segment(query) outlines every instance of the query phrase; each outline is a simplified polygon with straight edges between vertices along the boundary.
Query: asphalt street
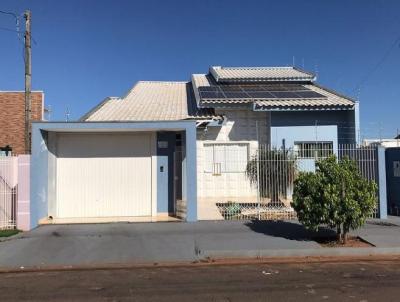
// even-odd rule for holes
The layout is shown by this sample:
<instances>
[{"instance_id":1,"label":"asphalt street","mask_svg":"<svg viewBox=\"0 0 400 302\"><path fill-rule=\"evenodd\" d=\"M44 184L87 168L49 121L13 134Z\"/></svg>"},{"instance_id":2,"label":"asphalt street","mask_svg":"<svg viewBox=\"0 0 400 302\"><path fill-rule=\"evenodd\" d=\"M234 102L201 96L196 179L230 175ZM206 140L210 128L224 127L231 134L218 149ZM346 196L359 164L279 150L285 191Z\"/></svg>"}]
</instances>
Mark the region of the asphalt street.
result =
<instances>
[{"instance_id":1,"label":"asphalt street","mask_svg":"<svg viewBox=\"0 0 400 302\"><path fill-rule=\"evenodd\" d=\"M45 272L4 273L0 274L0 301L279 301L356 301L361 302L384 301L400 301L400 261L365 261L367 262L331 263L264 264L218 265L195 265L183 267L159 267L122 269Z\"/></svg>"}]
</instances>

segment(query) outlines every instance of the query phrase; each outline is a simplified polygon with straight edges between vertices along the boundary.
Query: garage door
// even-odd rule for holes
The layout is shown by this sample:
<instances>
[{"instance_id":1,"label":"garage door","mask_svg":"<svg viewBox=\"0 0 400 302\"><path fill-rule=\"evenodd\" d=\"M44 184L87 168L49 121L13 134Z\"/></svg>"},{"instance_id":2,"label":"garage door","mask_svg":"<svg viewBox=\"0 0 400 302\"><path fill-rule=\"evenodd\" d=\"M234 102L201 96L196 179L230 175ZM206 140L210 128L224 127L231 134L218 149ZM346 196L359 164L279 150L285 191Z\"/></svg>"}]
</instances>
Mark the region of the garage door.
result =
<instances>
[{"instance_id":1,"label":"garage door","mask_svg":"<svg viewBox=\"0 0 400 302\"><path fill-rule=\"evenodd\" d=\"M58 218L78 218L138 216L151 216L151 134L145 133L131 134L99 133L76 134L66 133L59 135L57 146L57 192L56 209Z\"/></svg>"}]
</instances>

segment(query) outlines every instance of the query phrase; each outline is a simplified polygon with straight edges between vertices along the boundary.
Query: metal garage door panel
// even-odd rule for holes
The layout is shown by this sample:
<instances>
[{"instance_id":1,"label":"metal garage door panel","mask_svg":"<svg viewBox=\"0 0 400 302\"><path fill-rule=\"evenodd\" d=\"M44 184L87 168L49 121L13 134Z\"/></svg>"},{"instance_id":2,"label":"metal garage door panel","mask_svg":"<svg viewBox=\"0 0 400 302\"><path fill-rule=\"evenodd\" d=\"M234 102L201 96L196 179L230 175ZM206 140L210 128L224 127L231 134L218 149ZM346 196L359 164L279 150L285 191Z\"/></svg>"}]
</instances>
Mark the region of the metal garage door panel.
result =
<instances>
[{"instance_id":1,"label":"metal garage door panel","mask_svg":"<svg viewBox=\"0 0 400 302\"><path fill-rule=\"evenodd\" d=\"M74 134L66 133L59 136L57 148L57 218L104 217L145 216L151 216L151 134Z\"/></svg>"}]
</instances>

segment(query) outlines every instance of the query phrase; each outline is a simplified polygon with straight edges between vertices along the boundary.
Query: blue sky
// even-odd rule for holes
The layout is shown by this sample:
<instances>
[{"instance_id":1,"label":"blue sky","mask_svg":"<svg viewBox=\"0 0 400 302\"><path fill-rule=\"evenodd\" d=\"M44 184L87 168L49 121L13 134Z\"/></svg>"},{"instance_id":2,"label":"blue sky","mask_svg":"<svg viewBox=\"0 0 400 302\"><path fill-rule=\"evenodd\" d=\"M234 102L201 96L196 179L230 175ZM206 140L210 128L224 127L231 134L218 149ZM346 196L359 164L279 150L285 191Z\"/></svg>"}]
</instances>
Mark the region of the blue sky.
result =
<instances>
[{"instance_id":1,"label":"blue sky","mask_svg":"<svg viewBox=\"0 0 400 302\"><path fill-rule=\"evenodd\" d=\"M83 0L55 1L1 0L0 9L20 14L26 9L32 9L32 33L37 44L33 46L33 89L45 91L45 103L53 108L52 120L64 119L66 108L70 110L72 119L77 119L107 96L122 96L137 80L188 80L191 73L205 73L210 65L235 66L291 66L294 55L296 65L311 71L318 70L319 83L350 96L357 96L357 87L361 84L360 95L362 136L367 137L378 137L380 127L383 136L392 137L400 126L399 118L400 108L400 43L393 43L400 37L400 1L371 0L347 1L251 1L163 1ZM15 33L0 29L0 90L23 90L23 71L22 46ZM0 28L16 28L13 19L0 13Z\"/></svg>"}]
</instances>

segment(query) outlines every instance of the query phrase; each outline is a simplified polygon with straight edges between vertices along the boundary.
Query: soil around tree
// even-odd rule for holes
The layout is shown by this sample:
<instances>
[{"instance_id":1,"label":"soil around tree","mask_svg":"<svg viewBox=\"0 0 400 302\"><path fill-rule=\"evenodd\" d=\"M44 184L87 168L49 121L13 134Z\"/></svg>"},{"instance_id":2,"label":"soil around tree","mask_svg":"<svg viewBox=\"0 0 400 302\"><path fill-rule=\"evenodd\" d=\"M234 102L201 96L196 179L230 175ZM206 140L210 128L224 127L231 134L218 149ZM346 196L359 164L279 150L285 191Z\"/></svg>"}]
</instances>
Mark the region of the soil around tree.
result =
<instances>
[{"instance_id":1,"label":"soil around tree","mask_svg":"<svg viewBox=\"0 0 400 302\"><path fill-rule=\"evenodd\" d=\"M338 242L336 237L322 237L314 238L315 241L323 247L328 248L349 247L361 248L368 247L374 247L374 245L368 242L357 236L349 236L346 243L340 243Z\"/></svg>"}]
</instances>

